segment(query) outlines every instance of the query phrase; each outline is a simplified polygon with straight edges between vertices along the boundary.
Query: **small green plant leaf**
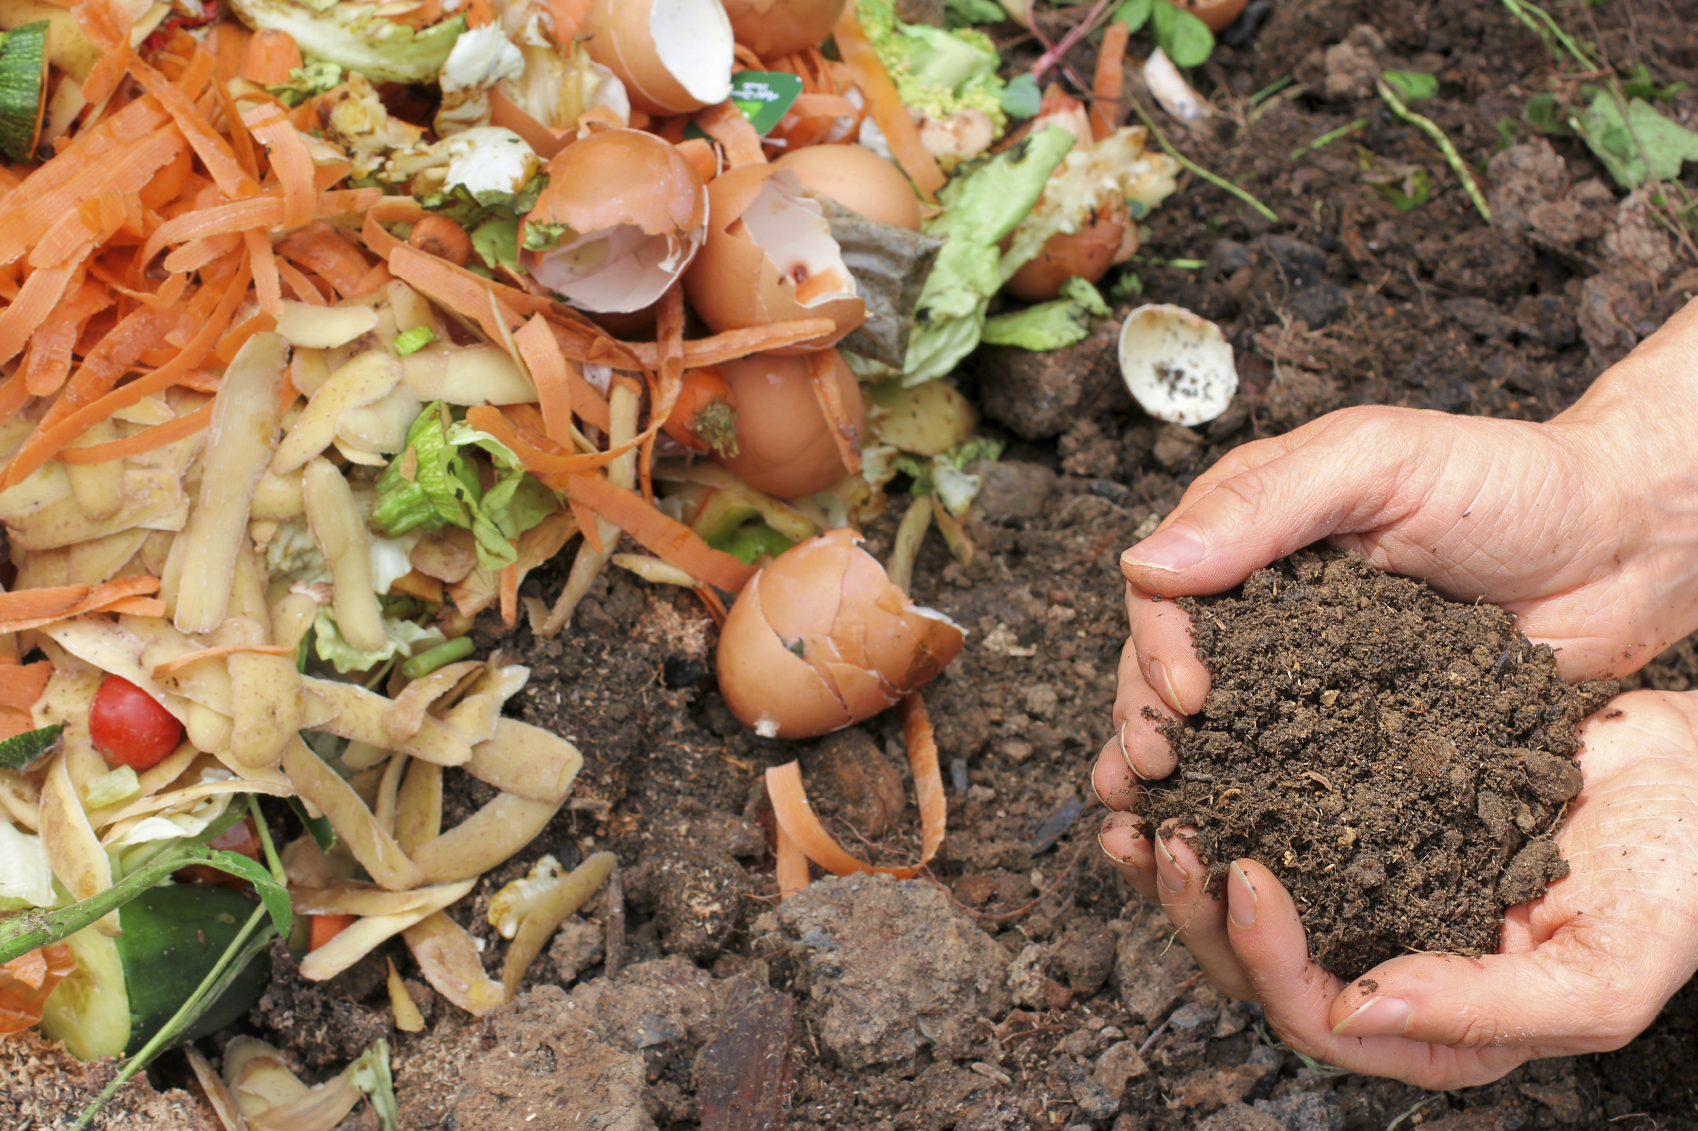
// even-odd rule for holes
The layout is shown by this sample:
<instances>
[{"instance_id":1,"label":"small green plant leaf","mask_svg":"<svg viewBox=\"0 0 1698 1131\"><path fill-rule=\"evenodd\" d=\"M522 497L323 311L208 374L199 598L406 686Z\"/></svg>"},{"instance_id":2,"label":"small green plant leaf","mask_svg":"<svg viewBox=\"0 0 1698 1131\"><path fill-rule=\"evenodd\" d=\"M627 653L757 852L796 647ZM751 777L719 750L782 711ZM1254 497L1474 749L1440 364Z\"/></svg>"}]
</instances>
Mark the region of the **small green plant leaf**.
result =
<instances>
[{"instance_id":1,"label":"small green plant leaf","mask_svg":"<svg viewBox=\"0 0 1698 1131\"><path fill-rule=\"evenodd\" d=\"M1214 35L1199 18L1164 0L1155 0L1151 16L1153 38L1176 66L1193 67L1199 66L1209 58L1214 46Z\"/></svg>"},{"instance_id":2,"label":"small green plant leaf","mask_svg":"<svg viewBox=\"0 0 1698 1131\"><path fill-rule=\"evenodd\" d=\"M310 816L299 799L292 796L287 799L293 812L302 823L320 851L327 852L334 848L338 837L328 818L323 816L316 818Z\"/></svg>"},{"instance_id":3,"label":"small green plant leaf","mask_svg":"<svg viewBox=\"0 0 1698 1131\"><path fill-rule=\"evenodd\" d=\"M1004 88L1000 98L1000 106L1006 114L1014 118L1030 118L1036 115L1041 108L1042 96L1035 77L1029 73L1022 73L1010 81Z\"/></svg>"},{"instance_id":4,"label":"small green plant leaf","mask_svg":"<svg viewBox=\"0 0 1698 1131\"><path fill-rule=\"evenodd\" d=\"M207 864L250 881L270 915L278 934L285 937L289 935L293 920L292 903L287 889L277 882L265 866L246 856L228 851L220 850L213 852Z\"/></svg>"},{"instance_id":5,"label":"small green plant leaf","mask_svg":"<svg viewBox=\"0 0 1698 1131\"><path fill-rule=\"evenodd\" d=\"M1129 31L1135 33L1140 30L1149 22L1156 0L1125 0L1116 10L1111 18L1127 25Z\"/></svg>"},{"instance_id":6,"label":"small green plant leaf","mask_svg":"<svg viewBox=\"0 0 1698 1131\"><path fill-rule=\"evenodd\" d=\"M1549 136L1567 135L1571 132L1561 107L1555 95L1548 93L1533 95L1527 102L1523 112L1523 119L1531 128L1540 133Z\"/></svg>"},{"instance_id":7,"label":"small green plant leaf","mask_svg":"<svg viewBox=\"0 0 1698 1131\"><path fill-rule=\"evenodd\" d=\"M947 27L953 28L983 24L999 23L1009 19L1007 12L998 4L990 0L947 0L945 15Z\"/></svg>"},{"instance_id":8,"label":"small green plant leaf","mask_svg":"<svg viewBox=\"0 0 1698 1131\"><path fill-rule=\"evenodd\" d=\"M0 742L0 767L9 770L22 770L57 747L63 728L62 723L24 733Z\"/></svg>"},{"instance_id":9,"label":"small green plant leaf","mask_svg":"<svg viewBox=\"0 0 1698 1131\"><path fill-rule=\"evenodd\" d=\"M1678 178L1685 160L1698 160L1698 135L1663 116L1649 103L1636 97L1628 102L1625 114L1620 100L1606 89L1586 88L1587 105L1576 107L1572 121L1588 145L1621 186L1631 189L1648 180L1670 181Z\"/></svg>"},{"instance_id":10,"label":"small green plant leaf","mask_svg":"<svg viewBox=\"0 0 1698 1131\"><path fill-rule=\"evenodd\" d=\"M1408 101L1420 100L1434 97L1438 91L1439 85L1437 77L1429 73L1395 70L1387 70L1382 73L1384 80L1392 86Z\"/></svg>"},{"instance_id":11,"label":"small green plant leaf","mask_svg":"<svg viewBox=\"0 0 1698 1131\"><path fill-rule=\"evenodd\" d=\"M1643 99L1647 101L1671 102L1680 93L1691 88L1691 84L1680 80L1660 85L1652 79L1646 66L1641 63L1634 66L1629 76L1622 80L1622 90L1628 97Z\"/></svg>"}]
</instances>

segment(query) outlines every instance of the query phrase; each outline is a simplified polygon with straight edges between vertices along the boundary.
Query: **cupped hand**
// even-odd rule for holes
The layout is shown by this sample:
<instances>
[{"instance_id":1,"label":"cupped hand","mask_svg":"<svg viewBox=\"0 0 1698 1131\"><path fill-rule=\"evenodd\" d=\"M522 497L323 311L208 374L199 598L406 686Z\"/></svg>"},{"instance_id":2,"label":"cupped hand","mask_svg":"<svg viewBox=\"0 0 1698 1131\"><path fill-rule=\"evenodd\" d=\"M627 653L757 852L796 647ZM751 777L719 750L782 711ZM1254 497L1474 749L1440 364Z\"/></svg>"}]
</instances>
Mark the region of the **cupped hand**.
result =
<instances>
[{"instance_id":1,"label":"cupped hand","mask_svg":"<svg viewBox=\"0 0 1698 1131\"><path fill-rule=\"evenodd\" d=\"M1581 726L1583 787L1555 839L1572 871L1539 899L1506 912L1500 953L1476 958L1412 954L1390 960L1347 985L1309 961L1305 934L1290 896L1267 869L1247 859L1232 864L1222 899L1201 891L1203 868L1182 834L1148 839L1128 813L1113 813L1100 833L1103 848L1135 887L1161 904L1210 980L1229 993L1262 1002L1271 1025L1292 1048L1328 1063L1437 1090L1489 1083L1528 1059L1618 1049L1650 1023L1666 1000L1698 969L1698 693L1632 692Z\"/></svg>"},{"instance_id":2,"label":"cupped hand","mask_svg":"<svg viewBox=\"0 0 1698 1131\"><path fill-rule=\"evenodd\" d=\"M1383 407L1349 409L1327 415L1290 433L1240 446L1193 482L1159 529L1122 556L1131 633L1121 661L1112 737L1103 758L1124 756L1141 777L1160 778L1174 770L1174 759L1158 728L1168 718L1201 710L1210 679L1192 648L1189 619L1170 598L1223 592L1273 560L1321 539L1358 552L1381 569L1424 580L1454 600L1489 600L1516 614L1520 632L1557 650L1557 668L1566 679L1607 678L1632 671L1698 626L1698 449L1691 441L1698 417L1698 301L1597 380L1578 404L1549 423L1537 424Z\"/></svg>"}]
</instances>

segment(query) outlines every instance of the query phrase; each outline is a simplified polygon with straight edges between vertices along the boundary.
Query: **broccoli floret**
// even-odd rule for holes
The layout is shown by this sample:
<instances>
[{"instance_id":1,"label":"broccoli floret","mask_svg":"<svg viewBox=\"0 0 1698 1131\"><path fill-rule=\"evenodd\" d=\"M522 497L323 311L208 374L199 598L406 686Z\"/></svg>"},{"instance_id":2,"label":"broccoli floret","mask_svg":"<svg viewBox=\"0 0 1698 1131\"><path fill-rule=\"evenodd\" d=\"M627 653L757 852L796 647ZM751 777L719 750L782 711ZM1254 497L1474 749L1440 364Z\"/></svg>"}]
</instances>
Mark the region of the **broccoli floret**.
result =
<instances>
[{"instance_id":1,"label":"broccoli floret","mask_svg":"<svg viewBox=\"0 0 1698 1131\"><path fill-rule=\"evenodd\" d=\"M964 110L978 110L990 119L998 135L1006 128L1006 118L1000 101L1004 85L996 75L999 57L993 41L984 33L972 28L945 30L925 25L909 25L896 18L891 0L858 0L857 13L869 40L893 80L904 103L931 119L945 120Z\"/></svg>"}]
</instances>

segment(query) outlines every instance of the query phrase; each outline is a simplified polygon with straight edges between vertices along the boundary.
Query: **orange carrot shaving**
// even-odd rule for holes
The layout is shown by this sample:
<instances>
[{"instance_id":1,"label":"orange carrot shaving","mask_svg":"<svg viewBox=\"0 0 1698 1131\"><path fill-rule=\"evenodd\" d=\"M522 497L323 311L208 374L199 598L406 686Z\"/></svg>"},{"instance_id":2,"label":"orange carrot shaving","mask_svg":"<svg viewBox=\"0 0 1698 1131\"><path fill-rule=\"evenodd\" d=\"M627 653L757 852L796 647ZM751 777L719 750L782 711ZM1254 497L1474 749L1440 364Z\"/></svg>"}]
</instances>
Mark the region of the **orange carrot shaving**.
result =
<instances>
[{"instance_id":1,"label":"orange carrot shaving","mask_svg":"<svg viewBox=\"0 0 1698 1131\"><path fill-rule=\"evenodd\" d=\"M581 502L636 540L656 556L696 578L729 592L737 592L755 571L734 557L707 545L693 530L667 516L634 492L615 486L604 475L579 473L568 477L565 488L568 497Z\"/></svg>"},{"instance_id":2,"label":"orange carrot shaving","mask_svg":"<svg viewBox=\"0 0 1698 1131\"><path fill-rule=\"evenodd\" d=\"M460 312L474 319L489 339L499 343L521 320L520 316L498 296L488 281L438 258L402 245L389 252L389 268L395 275L446 309Z\"/></svg>"},{"instance_id":3,"label":"orange carrot shaving","mask_svg":"<svg viewBox=\"0 0 1698 1131\"><path fill-rule=\"evenodd\" d=\"M190 98L147 63L132 55L127 66L129 74L158 101L172 118L220 189L227 197L242 198L259 193L259 186L241 167L229 143L196 108Z\"/></svg>"},{"instance_id":4,"label":"orange carrot shaving","mask_svg":"<svg viewBox=\"0 0 1698 1131\"><path fill-rule=\"evenodd\" d=\"M651 416L649 425L638 437L641 448L639 474L643 497L653 504L652 463L654 440L669 418L683 390L685 314L681 283L675 281L662 296L657 309L657 354L659 363L653 371L654 377L650 392Z\"/></svg>"},{"instance_id":5,"label":"orange carrot shaving","mask_svg":"<svg viewBox=\"0 0 1698 1131\"><path fill-rule=\"evenodd\" d=\"M593 551L599 554L605 553L608 549L600 535L600 528L594 511L584 504L576 500L568 499L568 504L578 528Z\"/></svg>"},{"instance_id":6,"label":"orange carrot shaving","mask_svg":"<svg viewBox=\"0 0 1698 1131\"><path fill-rule=\"evenodd\" d=\"M883 133L898 163L908 175L925 201L935 203L937 190L943 186L945 178L935 159L920 141L919 132L888 73L866 37L852 6L847 6L834 30L833 37L843 62L851 71L867 102L871 116Z\"/></svg>"},{"instance_id":7,"label":"orange carrot shaving","mask_svg":"<svg viewBox=\"0 0 1698 1131\"><path fill-rule=\"evenodd\" d=\"M54 671L54 665L48 661L40 661L25 665L11 664L0 666L0 705L27 711L39 699Z\"/></svg>"},{"instance_id":8,"label":"orange carrot shaving","mask_svg":"<svg viewBox=\"0 0 1698 1131\"><path fill-rule=\"evenodd\" d=\"M111 304L111 299L99 285L86 281L64 298L31 339L22 369L26 387L32 395L43 396L57 392L69 374L73 349L88 319Z\"/></svg>"},{"instance_id":9,"label":"orange carrot shaving","mask_svg":"<svg viewBox=\"0 0 1698 1131\"><path fill-rule=\"evenodd\" d=\"M572 428L572 393L571 380L575 367L565 359L546 321L539 315L531 318L513 337L537 387L538 399L547 437L564 447L570 445Z\"/></svg>"},{"instance_id":10,"label":"orange carrot shaving","mask_svg":"<svg viewBox=\"0 0 1698 1131\"><path fill-rule=\"evenodd\" d=\"M859 474L861 467L860 439L857 427L849 417L843 405L837 378L838 353L828 349L806 355L808 374L816 399L830 427L832 437L848 474Z\"/></svg>"},{"instance_id":11,"label":"orange carrot shaving","mask_svg":"<svg viewBox=\"0 0 1698 1131\"><path fill-rule=\"evenodd\" d=\"M695 120L700 129L722 145L729 168L735 168L751 164L765 164L766 160L760 136L735 102L729 100L700 111Z\"/></svg>"},{"instance_id":12,"label":"orange carrot shaving","mask_svg":"<svg viewBox=\"0 0 1698 1131\"><path fill-rule=\"evenodd\" d=\"M240 77L249 82L263 86L290 82L290 71L305 67L302 54L293 37L285 31L274 29L260 29L250 38L243 55Z\"/></svg>"},{"instance_id":13,"label":"orange carrot shaving","mask_svg":"<svg viewBox=\"0 0 1698 1131\"><path fill-rule=\"evenodd\" d=\"M185 275L226 257L245 243L244 233L225 232L190 241L167 256L162 264L166 271Z\"/></svg>"},{"instance_id":14,"label":"orange carrot shaving","mask_svg":"<svg viewBox=\"0 0 1698 1131\"><path fill-rule=\"evenodd\" d=\"M136 456L182 440L207 428L210 424L213 406L209 403L179 418L147 428L131 436L102 444L67 448L59 454L59 461L66 464L95 464Z\"/></svg>"},{"instance_id":15,"label":"orange carrot shaving","mask_svg":"<svg viewBox=\"0 0 1698 1131\"><path fill-rule=\"evenodd\" d=\"M249 229L242 234L253 269L256 298L261 310L274 318L282 314L282 300L281 281L273 248L267 235L258 229Z\"/></svg>"},{"instance_id":16,"label":"orange carrot shaving","mask_svg":"<svg viewBox=\"0 0 1698 1131\"><path fill-rule=\"evenodd\" d=\"M586 0L549 0L549 8L554 20L553 37L557 44L569 45L578 37L592 5Z\"/></svg>"},{"instance_id":17,"label":"orange carrot shaving","mask_svg":"<svg viewBox=\"0 0 1698 1131\"><path fill-rule=\"evenodd\" d=\"M554 445L544 436L535 436L535 443L521 434L501 411L489 406L475 406L467 410L467 419L474 427L487 432L512 450L529 471L546 484L562 490L565 477L603 467L614 459L630 450L633 445L628 444L609 451L570 455L548 450L543 444Z\"/></svg>"},{"instance_id":18,"label":"orange carrot shaving","mask_svg":"<svg viewBox=\"0 0 1698 1131\"><path fill-rule=\"evenodd\" d=\"M245 57L246 43L252 33L237 21L223 20L214 26L209 36L208 44L214 55L219 79L226 84L240 77L242 62Z\"/></svg>"},{"instance_id":19,"label":"orange carrot shaving","mask_svg":"<svg viewBox=\"0 0 1698 1131\"><path fill-rule=\"evenodd\" d=\"M494 21L494 12L490 0L468 0L466 7L466 13L467 27L473 29L487 26Z\"/></svg>"},{"instance_id":20,"label":"orange carrot shaving","mask_svg":"<svg viewBox=\"0 0 1698 1131\"><path fill-rule=\"evenodd\" d=\"M754 353L783 348L831 333L836 326L830 319L816 318L771 323L764 326L729 331L684 343L684 368L700 368L742 358ZM656 343L622 343L618 345L631 353L635 366L652 370L658 368L661 361Z\"/></svg>"},{"instance_id":21,"label":"orange carrot shaving","mask_svg":"<svg viewBox=\"0 0 1698 1131\"><path fill-rule=\"evenodd\" d=\"M71 7L77 23L84 33L103 53L83 84L83 96L90 104L98 104L112 95L122 78L131 55L130 45L131 21L127 8L116 0L80 0Z\"/></svg>"},{"instance_id":22,"label":"orange carrot shaving","mask_svg":"<svg viewBox=\"0 0 1698 1131\"><path fill-rule=\"evenodd\" d=\"M836 875L843 876L859 872L880 872L902 879L912 878L934 858L946 835L946 806L935 740L924 704L917 692L904 697L901 707L905 738L921 816L922 848L917 864L903 867L873 866L846 851L825 828L808 803L802 782L800 763L793 761L767 769L765 777L768 795L780 828L793 840L807 858Z\"/></svg>"},{"instance_id":23,"label":"orange carrot shaving","mask_svg":"<svg viewBox=\"0 0 1698 1131\"><path fill-rule=\"evenodd\" d=\"M801 117L817 117L826 118L853 117L859 113L859 108L849 99L841 95L818 93L805 93L798 96L791 108L791 112Z\"/></svg>"},{"instance_id":24,"label":"orange carrot shaving","mask_svg":"<svg viewBox=\"0 0 1698 1131\"><path fill-rule=\"evenodd\" d=\"M309 916L310 926L308 951L317 950L343 931L352 926L359 917L352 914L315 914Z\"/></svg>"},{"instance_id":25,"label":"orange carrot shaving","mask_svg":"<svg viewBox=\"0 0 1698 1131\"><path fill-rule=\"evenodd\" d=\"M92 612L100 611L124 599L153 593L158 590L159 580L148 575L111 580L93 587L81 584L56 587L28 589L0 595L0 633L20 632Z\"/></svg>"},{"instance_id":26,"label":"orange carrot shaving","mask_svg":"<svg viewBox=\"0 0 1698 1131\"><path fill-rule=\"evenodd\" d=\"M1131 30L1126 23L1117 20L1111 22L1105 29L1097 58L1093 81L1092 100L1089 115L1093 138L1099 141L1111 135L1119 125L1125 110L1122 94L1124 81L1124 60Z\"/></svg>"},{"instance_id":27,"label":"orange carrot shaving","mask_svg":"<svg viewBox=\"0 0 1698 1131\"><path fill-rule=\"evenodd\" d=\"M78 207L61 216L43 235L27 259L31 267L58 267L84 258L94 246L111 237L123 225L125 208L121 194L107 191L79 203Z\"/></svg>"},{"instance_id":28,"label":"orange carrot shaving","mask_svg":"<svg viewBox=\"0 0 1698 1131\"><path fill-rule=\"evenodd\" d=\"M0 421L10 420L30 398L23 374L18 373L0 383Z\"/></svg>"},{"instance_id":29,"label":"orange carrot shaving","mask_svg":"<svg viewBox=\"0 0 1698 1131\"><path fill-rule=\"evenodd\" d=\"M116 324L84 353L83 363L71 374L61 393L41 419L41 427L51 427L78 409L110 391L133 364L153 350L167 346L168 334L177 324L177 318L163 311L143 307L132 312Z\"/></svg>"},{"instance_id":30,"label":"orange carrot shaving","mask_svg":"<svg viewBox=\"0 0 1698 1131\"><path fill-rule=\"evenodd\" d=\"M236 653L245 653L282 656L295 654L296 648L280 645L227 644L213 646L186 653L157 664L152 671L153 680L162 680L196 663Z\"/></svg>"},{"instance_id":31,"label":"orange carrot shaving","mask_svg":"<svg viewBox=\"0 0 1698 1131\"><path fill-rule=\"evenodd\" d=\"M0 706L0 741L37 729L31 711Z\"/></svg>"},{"instance_id":32,"label":"orange carrot shaving","mask_svg":"<svg viewBox=\"0 0 1698 1131\"><path fill-rule=\"evenodd\" d=\"M274 316L262 310L240 324L234 327L218 342L214 352L220 361L228 365L253 335L275 329L277 321Z\"/></svg>"},{"instance_id":33,"label":"orange carrot shaving","mask_svg":"<svg viewBox=\"0 0 1698 1131\"><path fill-rule=\"evenodd\" d=\"M76 266L36 269L25 282L17 298L0 313L0 364L10 361L24 348L30 336L48 318L77 272Z\"/></svg>"},{"instance_id":34,"label":"orange carrot shaving","mask_svg":"<svg viewBox=\"0 0 1698 1131\"><path fill-rule=\"evenodd\" d=\"M323 306L327 304L324 294L312 280L292 264L273 256L273 262L282 283L286 284L298 300L315 305Z\"/></svg>"},{"instance_id":35,"label":"orange carrot shaving","mask_svg":"<svg viewBox=\"0 0 1698 1131\"><path fill-rule=\"evenodd\" d=\"M283 196L269 194L191 212L163 223L150 237L142 252L144 262L165 247L213 236L282 226L287 209ZM346 259L345 269L363 273L367 266L360 254L326 226L314 223L291 234L277 246L278 252L324 275L321 262L335 269ZM333 190L318 194L314 212L320 217L367 208L382 196L379 189Z\"/></svg>"},{"instance_id":36,"label":"orange carrot shaving","mask_svg":"<svg viewBox=\"0 0 1698 1131\"><path fill-rule=\"evenodd\" d=\"M78 409L50 427L43 423L13 458L0 482L0 489L15 485L61 451L97 421L108 419L117 410L134 404L146 397L169 388L185 374L199 365L224 331L246 291L251 272L244 256L234 274L223 289L214 308L172 361Z\"/></svg>"},{"instance_id":37,"label":"orange carrot shaving","mask_svg":"<svg viewBox=\"0 0 1698 1131\"><path fill-rule=\"evenodd\" d=\"M259 176L258 159L251 136L227 85L228 79L215 78L214 89L219 106L230 134L231 145L239 164L246 173L257 180Z\"/></svg>"},{"instance_id":38,"label":"orange carrot shaving","mask_svg":"<svg viewBox=\"0 0 1698 1131\"><path fill-rule=\"evenodd\" d=\"M315 222L295 231L276 245L276 251L298 266L315 272L346 298L359 294L358 286L372 266L362 252L327 224ZM370 195L356 200L353 193L344 191L322 193L317 215L322 218L340 212L354 212L368 207L381 195L379 190L368 190ZM330 211L323 205L327 198L336 198Z\"/></svg>"},{"instance_id":39,"label":"orange carrot shaving","mask_svg":"<svg viewBox=\"0 0 1698 1131\"><path fill-rule=\"evenodd\" d=\"M775 876L778 885L780 901L786 900L806 888L811 881L808 858L780 823L775 830L775 855L776 859Z\"/></svg>"},{"instance_id":40,"label":"orange carrot shaving","mask_svg":"<svg viewBox=\"0 0 1698 1131\"><path fill-rule=\"evenodd\" d=\"M499 610L503 623L508 626L516 625L518 606L518 588L520 580L520 573L517 564L505 566L499 573Z\"/></svg>"},{"instance_id":41,"label":"orange carrot shaving","mask_svg":"<svg viewBox=\"0 0 1698 1131\"><path fill-rule=\"evenodd\" d=\"M361 231L361 238L369 250L386 260L395 247L407 246L404 242L388 232L382 225L386 223L399 223L416 224L431 214L409 197L386 197L368 209Z\"/></svg>"},{"instance_id":42,"label":"orange carrot shaving","mask_svg":"<svg viewBox=\"0 0 1698 1131\"><path fill-rule=\"evenodd\" d=\"M166 612L165 601L151 597L124 597L96 608L82 611L90 612L152 617L163 617Z\"/></svg>"},{"instance_id":43,"label":"orange carrot shaving","mask_svg":"<svg viewBox=\"0 0 1698 1131\"><path fill-rule=\"evenodd\" d=\"M550 159L576 139L572 132L553 130L538 120L522 107L508 99L498 87L491 90L489 95L492 121L494 125L511 130L520 135L545 162Z\"/></svg>"},{"instance_id":44,"label":"orange carrot shaving","mask_svg":"<svg viewBox=\"0 0 1698 1131\"><path fill-rule=\"evenodd\" d=\"M291 229L303 227L314 219L317 200L313 161L299 133L287 118L285 108L273 102L250 107L241 117L254 137L267 147L271 168L282 187L285 206L282 226Z\"/></svg>"},{"instance_id":45,"label":"orange carrot shaving","mask_svg":"<svg viewBox=\"0 0 1698 1131\"><path fill-rule=\"evenodd\" d=\"M728 613L723 602L711 586L701 585L693 590L719 628L723 628Z\"/></svg>"}]
</instances>

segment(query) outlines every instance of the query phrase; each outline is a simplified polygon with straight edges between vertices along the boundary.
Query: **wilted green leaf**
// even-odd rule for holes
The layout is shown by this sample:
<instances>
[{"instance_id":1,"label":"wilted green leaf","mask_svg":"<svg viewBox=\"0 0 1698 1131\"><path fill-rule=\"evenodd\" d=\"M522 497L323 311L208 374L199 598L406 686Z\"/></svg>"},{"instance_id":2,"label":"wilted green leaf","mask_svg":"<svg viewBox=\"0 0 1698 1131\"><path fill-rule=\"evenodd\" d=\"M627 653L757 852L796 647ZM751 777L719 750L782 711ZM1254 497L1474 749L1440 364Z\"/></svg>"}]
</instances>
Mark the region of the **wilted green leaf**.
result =
<instances>
[{"instance_id":1,"label":"wilted green leaf","mask_svg":"<svg viewBox=\"0 0 1698 1131\"><path fill-rule=\"evenodd\" d=\"M1683 161L1698 160L1698 135L1663 116L1649 103L1636 97L1629 102L1625 116L1619 100L1606 89L1586 88L1587 105L1576 108L1572 119L1590 148L1621 186L1632 189L1648 179L1667 181L1678 179Z\"/></svg>"},{"instance_id":2,"label":"wilted green leaf","mask_svg":"<svg viewBox=\"0 0 1698 1131\"><path fill-rule=\"evenodd\" d=\"M63 728L62 723L16 735L0 743L0 767L9 770L21 770L52 750L57 744Z\"/></svg>"},{"instance_id":3,"label":"wilted green leaf","mask_svg":"<svg viewBox=\"0 0 1698 1131\"><path fill-rule=\"evenodd\" d=\"M1156 0L1125 0L1113 14L1112 19L1126 24L1131 32L1138 32L1150 19Z\"/></svg>"},{"instance_id":4,"label":"wilted green leaf","mask_svg":"<svg viewBox=\"0 0 1698 1131\"><path fill-rule=\"evenodd\" d=\"M1198 67L1209 58L1214 46L1213 34L1199 18L1163 0L1156 0L1151 16L1153 38L1174 64L1181 67Z\"/></svg>"},{"instance_id":5,"label":"wilted green leaf","mask_svg":"<svg viewBox=\"0 0 1698 1131\"><path fill-rule=\"evenodd\" d=\"M1385 70L1382 74L1383 79L1398 91L1407 102L1430 98L1437 94L1439 86L1438 79L1429 73L1395 70Z\"/></svg>"},{"instance_id":6,"label":"wilted green leaf","mask_svg":"<svg viewBox=\"0 0 1698 1131\"><path fill-rule=\"evenodd\" d=\"M1006 85L1001 95L1001 104L1005 113L1014 118L1029 118L1035 116L1041 108L1042 95L1035 78L1029 73L1023 73L1012 80Z\"/></svg>"}]
</instances>

